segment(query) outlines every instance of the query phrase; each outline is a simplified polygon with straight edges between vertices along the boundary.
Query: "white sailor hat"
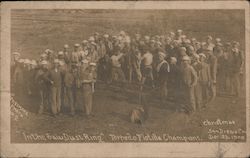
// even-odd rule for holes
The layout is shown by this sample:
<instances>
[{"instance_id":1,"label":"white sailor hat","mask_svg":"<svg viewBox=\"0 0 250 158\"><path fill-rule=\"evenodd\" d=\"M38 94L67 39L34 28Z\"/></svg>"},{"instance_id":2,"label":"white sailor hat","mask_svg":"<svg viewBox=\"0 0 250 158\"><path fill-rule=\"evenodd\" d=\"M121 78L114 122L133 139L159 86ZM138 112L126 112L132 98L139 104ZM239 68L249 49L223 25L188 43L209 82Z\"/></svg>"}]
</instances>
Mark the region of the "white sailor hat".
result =
<instances>
[{"instance_id":1,"label":"white sailor hat","mask_svg":"<svg viewBox=\"0 0 250 158\"><path fill-rule=\"evenodd\" d=\"M64 54L61 50L60 52L59 50L58 55L63 55Z\"/></svg>"},{"instance_id":2,"label":"white sailor hat","mask_svg":"<svg viewBox=\"0 0 250 158\"><path fill-rule=\"evenodd\" d=\"M80 47L80 46L77 42L75 45L74 43L74 47Z\"/></svg>"},{"instance_id":3,"label":"white sailor hat","mask_svg":"<svg viewBox=\"0 0 250 158\"><path fill-rule=\"evenodd\" d=\"M191 41L195 42L196 40L197 42L196 38L191 38Z\"/></svg>"},{"instance_id":4,"label":"white sailor hat","mask_svg":"<svg viewBox=\"0 0 250 158\"><path fill-rule=\"evenodd\" d=\"M182 35L181 38L184 39L188 36L185 35Z\"/></svg>"},{"instance_id":5,"label":"white sailor hat","mask_svg":"<svg viewBox=\"0 0 250 158\"><path fill-rule=\"evenodd\" d=\"M54 63L59 63L59 59L54 59Z\"/></svg>"},{"instance_id":6,"label":"white sailor hat","mask_svg":"<svg viewBox=\"0 0 250 158\"><path fill-rule=\"evenodd\" d=\"M30 64L30 60L28 59L24 59L24 63L26 64Z\"/></svg>"},{"instance_id":7,"label":"white sailor hat","mask_svg":"<svg viewBox=\"0 0 250 158\"><path fill-rule=\"evenodd\" d=\"M194 47L190 45L189 47L188 45L188 48L189 50L194 51Z\"/></svg>"},{"instance_id":8,"label":"white sailor hat","mask_svg":"<svg viewBox=\"0 0 250 158\"><path fill-rule=\"evenodd\" d=\"M31 64L33 65L37 65L37 62L35 60L31 60Z\"/></svg>"},{"instance_id":9,"label":"white sailor hat","mask_svg":"<svg viewBox=\"0 0 250 158\"><path fill-rule=\"evenodd\" d=\"M108 38L110 36L108 34L104 34L103 36L104 38Z\"/></svg>"},{"instance_id":10,"label":"white sailor hat","mask_svg":"<svg viewBox=\"0 0 250 158\"><path fill-rule=\"evenodd\" d=\"M199 56L205 58L206 58L206 55L203 53L199 53Z\"/></svg>"},{"instance_id":11,"label":"white sailor hat","mask_svg":"<svg viewBox=\"0 0 250 158\"><path fill-rule=\"evenodd\" d=\"M17 55L20 56L20 53L18 52L13 52L13 55Z\"/></svg>"},{"instance_id":12,"label":"white sailor hat","mask_svg":"<svg viewBox=\"0 0 250 158\"><path fill-rule=\"evenodd\" d=\"M207 38L208 39L212 40L213 39L211 35L208 35Z\"/></svg>"},{"instance_id":13,"label":"white sailor hat","mask_svg":"<svg viewBox=\"0 0 250 158\"><path fill-rule=\"evenodd\" d=\"M188 39L187 38L184 42L188 44L190 44L192 42Z\"/></svg>"},{"instance_id":14,"label":"white sailor hat","mask_svg":"<svg viewBox=\"0 0 250 158\"><path fill-rule=\"evenodd\" d=\"M49 63L45 60L44 60L39 63L42 65L47 65Z\"/></svg>"},{"instance_id":15,"label":"white sailor hat","mask_svg":"<svg viewBox=\"0 0 250 158\"><path fill-rule=\"evenodd\" d=\"M43 57L47 57L47 54L43 53L39 56Z\"/></svg>"},{"instance_id":16,"label":"white sailor hat","mask_svg":"<svg viewBox=\"0 0 250 158\"><path fill-rule=\"evenodd\" d=\"M82 43L83 44L85 44L89 42L87 40L83 40Z\"/></svg>"},{"instance_id":17,"label":"white sailor hat","mask_svg":"<svg viewBox=\"0 0 250 158\"><path fill-rule=\"evenodd\" d=\"M179 33L184 32L180 29L178 29L177 32Z\"/></svg>"},{"instance_id":18,"label":"white sailor hat","mask_svg":"<svg viewBox=\"0 0 250 158\"><path fill-rule=\"evenodd\" d=\"M171 35L175 35L175 33L173 32L168 33Z\"/></svg>"},{"instance_id":19,"label":"white sailor hat","mask_svg":"<svg viewBox=\"0 0 250 158\"><path fill-rule=\"evenodd\" d=\"M234 48L233 47L232 52L237 53L239 52L239 49L238 48Z\"/></svg>"},{"instance_id":20,"label":"white sailor hat","mask_svg":"<svg viewBox=\"0 0 250 158\"><path fill-rule=\"evenodd\" d=\"M149 40L150 40L150 37L148 36L144 36L144 39Z\"/></svg>"},{"instance_id":21,"label":"white sailor hat","mask_svg":"<svg viewBox=\"0 0 250 158\"><path fill-rule=\"evenodd\" d=\"M23 63L24 61L24 59L19 59L18 61L19 63Z\"/></svg>"},{"instance_id":22,"label":"white sailor hat","mask_svg":"<svg viewBox=\"0 0 250 158\"><path fill-rule=\"evenodd\" d=\"M49 49L46 49L45 52L47 54L54 52L53 51Z\"/></svg>"},{"instance_id":23,"label":"white sailor hat","mask_svg":"<svg viewBox=\"0 0 250 158\"><path fill-rule=\"evenodd\" d=\"M83 59L81 62L85 64L88 64L90 62L86 59Z\"/></svg>"},{"instance_id":24,"label":"white sailor hat","mask_svg":"<svg viewBox=\"0 0 250 158\"><path fill-rule=\"evenodd\" d=\"M88 65L92 66L96 66L96 63L92 62Z\"/></svg>"},{"instance_id":25,"label":"white sailor hat","mask_svg":"<svg viewBox=\"0 0 250 158\"><path fill-rule=\"evenodd\" d=\"M69 48L68 44L66 44L65 43L64 48Z\"/></svg>"},{"instance_id":26,"label":"white sailor hat","mask_svg":"<svg viewBox=\"0 0 250 158\"><path fill-rule=\"evenodd\" d=\"M190 57L186 55L184 56L183 56L182 60L185 61L190 61Z\"/></svg>"},{"instance_id":27,"label":"white sailor hat","mask_svg":"<svg viewBox=\"0 0 250 158\"><path fill-rule=\"evenodd\" d=\"M88 40L91 42L96 40L95 39L93 36L92 36L90 36Z\"/></svg>"},{"instance_id":28,"label":"white sailor hat","mask_svg":"<svg viewBox=\"0 0 250 158\"><path fill-rule=\"evenodd\" d=\"M91 42L90 44L96 46L97 44L95 42Z\"/></svg>"},{"instance_id":29,"label":"white sailor hat","mask_svg":"<svg viewBox=\"0 0 250 158\"><path fill-rule=\"evenodd\" d=\"M179 51L185 51L186 53L186 49L187 48L183 47L178 48L181 50Z\"/></svg>"},{"instance_id":30,"label":"white sailor hat","mask_svg":"<svg viewBox=\"0 0 250 158\"><path fill-rule=\"evenodd\" d=\"M125 31L120 31L119 35L120 34L121 35L125 35L126 34Z\"/></svg>"},{"instance_id":31,"label":"white sailor hat","mask_svg":"<svg viewBox=\"0 0 250 158\"><path fill-rule=\"evenodd\" d=\"M219 43L220 41L221 43L221 39L220 38L216 38L215 41Z\"/></svg>"},{"instance_id":32,"label":"white sailor hat","mask_svg":"<svg viewBox=\"0 0 250 158\"><path fill-rule=\"evenodd\" d=\"M202 42L201 45L204 46L206 45L206 42Z\"/></svg>"},{"instance_id":33,"label":"white sailor hat","mask_svg":"<svg viewBox=\"0 0 250 158\"><path fill-rule=\"evenodd\" d=\"M166 56L166 54L161 51L158 52L159 57L161 57L165 58Z\"/></svg>"},{"instance_id":34,"label":"white sailor hat","mask_svg":"<svg viewBox=\"0 0 250 158\"><path fill-rule=\"evenodd\" d=\"M156 43L161 46L162 46L162 43L159 41L156 42Z\"/></svg>"},{"instance_id":35,"label":"white sailor hat","mask_svg":"<svg viewBox=\"0 0 250 158\"><path fill-rule=\"evenodd\" d=\"M177 62L177 61L176 57L170 57L171 61L176 62Z\"/></svg>"}]
</instances>

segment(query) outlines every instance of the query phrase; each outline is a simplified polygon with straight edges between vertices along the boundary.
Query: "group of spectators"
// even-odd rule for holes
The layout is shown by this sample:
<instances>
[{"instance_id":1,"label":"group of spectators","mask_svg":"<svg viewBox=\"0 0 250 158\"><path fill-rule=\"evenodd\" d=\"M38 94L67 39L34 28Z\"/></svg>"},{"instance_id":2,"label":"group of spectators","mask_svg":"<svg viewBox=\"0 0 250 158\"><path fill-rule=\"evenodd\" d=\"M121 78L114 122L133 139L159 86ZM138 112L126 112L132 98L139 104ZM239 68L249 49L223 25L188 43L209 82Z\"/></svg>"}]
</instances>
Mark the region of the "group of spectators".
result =
<instances>
[{"instance_id":1,"label":"group of spectators","mask_svg":"<svg viewBox=\"0 0 250 158\"><path fill-rule=\"evenodd\" d=\"M40 54L40 58L31 60L21 58L21 54L17 52L13 53L14 63L12 67L12 74L13 90L16 95L26 94L31 95L35 92L39 92L40 100L40 106L38 110L40 114L44 112L45 105L51 108L52 114L55 116L61 112L61 106L66 104L70 106L71 115L75 115L75 109L77 102L77 91L81 90L86 115L91 117L92 105L92 99L96 80L111 84L115 82L126 84L135 83L143 87L147 86L154 89L159 89L159 95L162 104L166 104L166 99L172 99L182 109L188 113L192 113L202 108L206 107L208 103L214 100L218 92L221 93L231 95L235 104L238 101L241 89L240 75L244 73L244 55L240 48L240 43L235 41L225 43L219 38L215 38L208 36L204 38L204 42L200 42L196 39L187 37L181 30L162 35L144 36L138 33L130 37L127 32L122 31L116 35L102 34L96 32L86 40L84 40L79 44L74 44L72 48L65 44L62 51L57 52L47 49Z\"/></svg>"}]
</instances>

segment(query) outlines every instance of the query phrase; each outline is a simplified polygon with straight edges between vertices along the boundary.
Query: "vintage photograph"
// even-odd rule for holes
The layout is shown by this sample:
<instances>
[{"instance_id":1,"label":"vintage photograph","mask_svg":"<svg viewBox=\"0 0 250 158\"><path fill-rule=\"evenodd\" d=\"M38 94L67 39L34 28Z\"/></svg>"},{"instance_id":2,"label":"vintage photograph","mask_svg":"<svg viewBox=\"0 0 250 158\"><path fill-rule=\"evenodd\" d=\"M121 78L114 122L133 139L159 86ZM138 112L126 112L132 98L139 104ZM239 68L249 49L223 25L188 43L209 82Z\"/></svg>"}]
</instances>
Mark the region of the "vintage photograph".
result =
<instances>
[{"instance_id":1,"label":"vintage photograph","mask_svg":"<svg viewBox=\"0 0 250 158\"><path fill-rule=\"evenodd\" d=\"M2 3L1 8L1 53L0 68L1 136L0 157L221 157L247 157L250 153L249 116L250 112L249 99L249 45L249 4L242 2L186 2L182 1L178 2L68 2L24 2Z\"/></svg>"},{"instance_id":2,"label":"vintage photograph","mask_svg":"<svg viewBox=\"0 0 250 158\"><path fill-rule=\"evenodd\" d=\"M49 9L43 10L17 9L11 11L11 143L62 143L79 142L83 143L96 142L215 142L245 142L246 138L245 43L245 18L244 10L141 10L89 9Z\"/></svg>"}]
</instances>

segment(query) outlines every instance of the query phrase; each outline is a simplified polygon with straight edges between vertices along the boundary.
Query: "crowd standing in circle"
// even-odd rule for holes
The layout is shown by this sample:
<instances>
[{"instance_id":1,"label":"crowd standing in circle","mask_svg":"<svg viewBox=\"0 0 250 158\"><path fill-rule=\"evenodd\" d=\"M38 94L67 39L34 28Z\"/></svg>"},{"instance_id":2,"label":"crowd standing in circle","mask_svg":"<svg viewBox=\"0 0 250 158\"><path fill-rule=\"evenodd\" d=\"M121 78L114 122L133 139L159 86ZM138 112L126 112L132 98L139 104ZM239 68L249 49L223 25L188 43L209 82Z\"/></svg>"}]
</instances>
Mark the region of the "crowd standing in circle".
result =
<instances>
[{"instance_id":1,"label":"crowd standing in circle","mask_svg":"<svg viewBox=\"0 0 250 158\"><path fill-rule=\"evenodd\" d=\"M20 53L16 52L13 53L14 64L11 69L12 74L13 90L16 96L25 94L30 96L39 91L40 105L37 112L42 115L45 106L49 106L54 117L61 113L61 107L66 104L70 106L70 114L75 116L75 109L78 101L77 96L79 89L82 93L82 99L87 117L92 116L92 103L95 83L97 79L109 84L115 82L126 84L135 83L149 86L153 88L159 88L159 93L162 104L166 103L166 99L170 99L180 106L177 106L188 113L192 113L205 107L216 98L217 92L232 95L232 102L236 103L239 99L241 89L240 84L240 77L243 73L244 61L244 56L240 48L239 42L223 43L219 37L214 40L211 36L207 36L202 43L194 38L188 38L181 29L175 32L171 32L165 35L143 36L139 33L129 36L126 32L122 31L118 34L112 36L108 34L101 35L97 32L87 40L83 40L80 45L75 43L71 52L69 45L65 44L62 51L55 52L55 51L48 49L41 53L39 59L23 59Z\"/></svg>"}]
</instances>

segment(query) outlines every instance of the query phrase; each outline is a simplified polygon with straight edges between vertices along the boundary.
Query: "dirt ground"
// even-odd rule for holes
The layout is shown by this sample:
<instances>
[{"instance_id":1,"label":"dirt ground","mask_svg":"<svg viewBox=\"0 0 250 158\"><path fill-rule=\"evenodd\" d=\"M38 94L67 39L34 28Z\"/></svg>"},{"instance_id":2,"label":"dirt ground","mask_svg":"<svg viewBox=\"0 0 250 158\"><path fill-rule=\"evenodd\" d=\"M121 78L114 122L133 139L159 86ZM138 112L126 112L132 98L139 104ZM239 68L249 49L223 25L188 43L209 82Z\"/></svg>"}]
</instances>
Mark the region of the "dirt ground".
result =
<instances>
[{"instance_id":1,"label":"dirt ground","mask_svg":"<svg viewBox=\"0 0 250 158\"><path fill-rule=\"evenodd\" d=\"M141 134L153 136L154 134L162 136L162 135L167 134L171 136L181 136L198 137L199 139L194 141L246 141L243 138L226 140L223 138L213 140L209 134L211 129L241 130L245 131L246 126L245 117L245 102L243 97L237 104L233 104L231 98L226 96L218 97L205 108L191 115L187 115L186 113L177 111L178 107L172 102L168 101L165 105L161 105L158 98L156 96L157 90L148 92L143 95L147 105L149 106L149 116L143 125L132 124L130 121L129 115L132 109L139 106L138 101L138 94L128 90L129 87L123 88L119 88L115 86L100 84L96 85L96 90L94 97L93 111L94 117L88 118L81 114L81 109L83 105L80 103L81 99L79 96L78 112L74 117L70 116L68 106L64 107L63 114L55 118L51 116L49 108L47 108L47 112L42 115L37 115L38 105L38 98L34 97L22 97L21 104L29 113L27 117L22 118L17 121L12 120L11 140L16 143L27 142L27 143L36 142L99 142L96 140L93 141L89 140L80 141L58 140L45 141L41 140L27 140L24 135L28 135L32 134L43 135L47 134L56 136L65 134L74 136L78 135L87 134L90 136L103 134L102 141L107 142L122 142L124 141L112 140L110 134L121 136ZM207 120L214 121L218 119L235 121L235 125L206 126L203 122ZM244 136L244 132L239 135ZM183 140L175 140L178 141L185 141Z\"/></svg>"},{"instance_id":2,"label":"dirt ground","mask_svg":"<svg viewBox=\"0 0 250 158\"><path fill-rule=\"evenodd\" d=\"M176 111L176 105L171 102L161 105L157 96L158 90L148 91L144 94L145 101L149 107L149 117L142 126L130 123L129 114L133 108L138 106L138 94L129 90L132 86L120 87L97 83L94 95L93 112L94 116L88 119L78 113L73 117L70 116L66 106L62 115L55 118L51 116L48 112L42 115L37 114L39 103L39 99L34 96L30 97L24 96L17 102L29 112L28 116L20 119L16 121L12 119L11 124L11 141L17 143L48 142L100 142L100 140L94 139L90 140L90 136L101 136L103 142L129 142L134 141L139 142L138 140L128 139L125 140L125 136L132 137L137 134L141 134L145 136L144 142L156 141L155 136L163 137L163 135L170 136L166 140L159 140L164 142L175 141L175 142L194 141L202 142L207 141L245 141L246 119L246 114L245 93L242 93L240 100L237 104L233 104L231 96L222 96L218 97L205 108L197 112L190 116L182 112ZM146 32L156 26L149 26L150 21L154 20L152 13L135 12L128 14L120 13L114 14L111 12L104 13L96 11L94 15L92 12L76 11L69 12L59 11L33 11L17 10L12 12L12 16L11 41L12 51L20 51L24 58L37 58L39 53L48 48L59 51L66 42L71 46L72 44L80 42L94 32L113 32L124 29L137 31L141 27ZM191 11L180 14L183 11L168 11L170 16L166 16L166 21L164 24L169 30L183 28L183 30L191 34L200 39L203 36L210 34L221 37L224 40L238 40L244 43L244 15L240 11L230 12L224 11L204 12L200 11L199 16L195 13ZM64 137L60 141L60 136L64 134L68 136L87 135L89 139L79 140L69 140ZM235 123L232 125L207 125L207 121L219 121L231 121ZM41 139L47 135L58 137L59 139L51 140L35 139L39 135ZM112 139L112 134L124 139ZM223 131L223 129L232 131L231 134ZM155 15L164 15L161 13L155 13ZM232 132L242 130L236 134ZM80 100L78 109L81 108ZM127 20L126 17L132 17ZM237 23L233 23L236 19ZM193 137L189 139L186 137Z\"/></svg>"}]
</instances>

